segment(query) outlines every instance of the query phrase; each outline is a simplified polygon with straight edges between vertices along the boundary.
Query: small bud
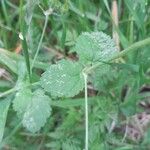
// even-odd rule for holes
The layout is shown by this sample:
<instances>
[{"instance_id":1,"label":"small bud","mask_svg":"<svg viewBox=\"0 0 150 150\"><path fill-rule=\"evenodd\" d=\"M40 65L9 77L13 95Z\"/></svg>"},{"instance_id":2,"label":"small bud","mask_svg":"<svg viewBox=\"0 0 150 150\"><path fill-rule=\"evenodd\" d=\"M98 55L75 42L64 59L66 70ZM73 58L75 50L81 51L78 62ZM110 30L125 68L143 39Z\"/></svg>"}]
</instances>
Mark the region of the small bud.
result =
<instances>
[{"instance_id":1,"label":"small bud","mask_svg":"<svg viewBox=\"0 0 150 150\"><path fill-rule=\"evenodd\" d=\"M49 10L44 11L44 15L47 16L51 15L53 13L53 9L51 8L47 9Z\"/></svg>"},{"instance_id":2,"label":"small bud","mask_svg":"<svg viewBox=\"0 0 150 150\"><path fill-rule=\"evenodd\" d=\"M19 38L22 40L24 40L24 38L21 32L19 34Z\"/></svg>"}]
</instances>

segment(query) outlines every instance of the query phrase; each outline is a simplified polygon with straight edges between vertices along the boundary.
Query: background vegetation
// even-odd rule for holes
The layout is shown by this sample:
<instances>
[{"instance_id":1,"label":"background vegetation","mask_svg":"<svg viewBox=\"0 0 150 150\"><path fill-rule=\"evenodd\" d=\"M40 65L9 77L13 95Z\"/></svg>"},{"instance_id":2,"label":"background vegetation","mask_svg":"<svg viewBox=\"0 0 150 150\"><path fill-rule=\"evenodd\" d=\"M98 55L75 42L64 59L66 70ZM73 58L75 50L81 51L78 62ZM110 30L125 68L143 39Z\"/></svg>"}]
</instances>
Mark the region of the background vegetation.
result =
<instances>
[{"instance_id":1,"label":"background vegetation","mask_svg":"<svg viewBox=\"0 0 150 150\"><path fill-rule=\"evenodd\" d=\"M76 52L74 46L79 35L83 32L101 31L114 38L115 44L120 52L129 47L132 47L135 42L144 40L150 36L150 0L119 0L115 1L101 0L1 0L0 3L0 149L17 150L44 150L48 149L57 150L77 150L84 149L84 140L85 130L84 123L85 119L84 108L84 89L78 94L72 97L71 90L66 91L72 98L59 97L51 95L49 92L44 93L39 83L42 73L46 71L49 66L63 59L77 61L79 57ZM131 52L109 64L94 71L88 78L89 126L89 150L146 150L150 149L150 131L149 127L150 119L149 109L150 105L150 86L150 47L147 43L146 47L141 43L137 48L138 50ZM29 111L40 118L39 123L36 129L26 125L25 118L22 126L22 118L25 107L29 102L28 100L33 91L32 105ZM40 110L34 108L38 102ZM48 110L48 114L44 114L42 110ZM40 100L47 101L51 104L44 103ZM64 91L66 90L64 85Z\"/></svg>"}]
</instances>

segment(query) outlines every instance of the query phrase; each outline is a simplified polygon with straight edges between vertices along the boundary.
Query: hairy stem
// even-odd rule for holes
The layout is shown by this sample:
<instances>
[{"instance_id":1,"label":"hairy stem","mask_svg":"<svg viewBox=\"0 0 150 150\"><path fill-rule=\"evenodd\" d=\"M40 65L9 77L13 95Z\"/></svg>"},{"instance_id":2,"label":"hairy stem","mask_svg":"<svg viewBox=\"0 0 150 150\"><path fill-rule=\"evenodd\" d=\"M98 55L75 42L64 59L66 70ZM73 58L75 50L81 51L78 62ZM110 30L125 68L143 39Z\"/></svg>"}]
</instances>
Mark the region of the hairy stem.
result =
<instances>
[{"instance_id":1,"label":"hairy stem","mask_svg":"<svg viewBox=\"0 0 150 150\"><path fill-rule=\"evenodd\" d=\"M87 85L87 74L83 73L85 86L85 150L88 150L88 98Z\"/></svg>"},{"instance_id":2,"label":"hairy stem","mask_svg":"<svg viewBox=\"0 0 150 150\"><path fill-rule=\"evenodd\" d=\"M114 60L124 56L130 52L135 51L133 50L137 50L142 47L148 45L150 45L150 37L148 38L143 40L135 43L122 51L117 55L115 56L110 60L108 61L110 62ZM87 68L85 72L87 73L85 74L91 73L91 71L104 64L105 63L99 62L98 63L88 68Z\"/></svg>"},{"instance_id":3,"label":"hairy stem","mask_svg":"<svg viewBox=\"0 0 150 150\"><path fill-rule=\"evenodd\" d=\"M148 38L143 40L135 43L130 46L129 47L125 49L116 56L113 57L112 60L119 58L126 55L127 54L132 51L137 50L142 47L148 45L150 45L150 37Z\"/></svg>"}]
</instances>

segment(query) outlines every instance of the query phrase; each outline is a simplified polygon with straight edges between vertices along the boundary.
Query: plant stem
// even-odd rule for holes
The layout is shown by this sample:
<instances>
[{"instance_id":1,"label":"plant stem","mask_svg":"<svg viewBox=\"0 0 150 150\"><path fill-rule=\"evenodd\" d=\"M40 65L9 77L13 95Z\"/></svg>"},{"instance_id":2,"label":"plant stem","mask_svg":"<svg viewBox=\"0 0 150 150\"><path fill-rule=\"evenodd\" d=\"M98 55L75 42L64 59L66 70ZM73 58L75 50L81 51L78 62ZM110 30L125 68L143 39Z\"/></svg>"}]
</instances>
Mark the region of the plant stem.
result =
<instances>
[{"instance_id":1,"label":"plant stem","mask_svg":"<svg viewBox=\"0 0 150 150\"><path fill-rule=\"evenodd\" d=\"M135 43L130 46L129 47L125 49L116 56L114 56L111 60L111 61L115 59L119 58L126 55L127 54L132 51L137 50L142 47L148 45L150 45L150 37L148 38L143 40Z\"/></svg>"},{"instance_id":2,"label":"plant stem","mask_svg":"<svg viewBox=\"0 0 150 150\"><path fill-rule=\"evenodd\" d=\"M0 98L4 97L10 94L19 90L21 90L15 87L13 87L13 88L6 91L0 94ZM27 87L39 85L39 82L34 82L36 83L33 83L25 87Z\"/></svg>"},{"instance_id":3,"label":"plant stem","mask_svg":"<svg viewBox=\"0 0 150 150\"><path fill-rule=\"evenodd\" d=\"M15 53L11 52L8 50L1 48L0 49L0 53L1 53L8 56L14 60L15 61L22 60L25 58L21 55L19 55ZM39 68L45 70L49 65L45 63L39 61L35 61L34 66L32 67ZM30 58L30 62L33 62L32 58L31 60Z\"/></svg>"},{"instance_id":4,"label":"plant stem","mask_svg":"<svg viewBox=\"0 0 150 150\"><path fill-rule=\"evenodd\" d=\"M31 71L32 73L32 69L34 65L34 64L39 52L43 39L44 35L47 25L48 21L48 16L50 15L45 15L45 21L42 33L38 46L37 50L32 63L31 67Z\"/></svg>"},{"instance_id":5,"label":"plant stem","mask_svg":"<svg viewBox=\"0 0 150 150\"><path fill-rule=\"evenodd\" d=\"M85 86L85 150L88 150L88 98L87 85L87 76L88 78L87 74L83 73Z\"/></svg>"},{"instance_id":6,"label":"plant stem","mask_svg":"<svg viewBox=\"0 0 150 150\"><path fill-rule=\"evenodd\" d=\"M16 90L15 86L14 88L8 90L0 94L0 98L3 97L4 97L16 91Z\"/></svg>"},{"instance_id":7,"label":"plant stem","mask_svg":"<svg viewBox=\"0 0 150 150\"><path fill-rule=\"evenodd\" d=\"M130 52L135 51L133 50L137 50L142 47L150 44L150 37L148 38L143 40L135 43L122 51L117 55L115 56L110 60L108 61L110 62L114 60L124 56ZM86 74L89 74L91 71L104 64L105 63L99 62L98 63L90 67L85 70Z\"/></svg>"}]
</instances>

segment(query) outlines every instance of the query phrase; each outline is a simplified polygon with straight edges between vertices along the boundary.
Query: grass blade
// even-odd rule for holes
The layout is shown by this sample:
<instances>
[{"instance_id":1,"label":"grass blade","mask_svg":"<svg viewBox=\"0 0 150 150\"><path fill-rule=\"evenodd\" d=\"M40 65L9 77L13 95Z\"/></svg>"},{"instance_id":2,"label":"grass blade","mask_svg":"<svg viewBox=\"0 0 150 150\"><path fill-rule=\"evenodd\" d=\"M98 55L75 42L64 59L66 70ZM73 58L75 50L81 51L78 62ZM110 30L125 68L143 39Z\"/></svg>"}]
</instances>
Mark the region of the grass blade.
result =
<instances>
[{"instance_id":1,"label":"grass blade","mask_svg":"<svg viewBox=\"0 0 150 150\"><path fill-rule=\"evenodd\" d=\"M23 0L21 0L20 3L20 17L19 15L20 19L19 17L20 21L19 19L20 23L20 30L22 34L23 38L22 39L22 46L25 59L27 69L30 82L31 80L30 65L30 61L29 57L28 46L26 40L26 32L28 27L25 22L24 15L23 4Z\"/></svg>"}]
</instances>

